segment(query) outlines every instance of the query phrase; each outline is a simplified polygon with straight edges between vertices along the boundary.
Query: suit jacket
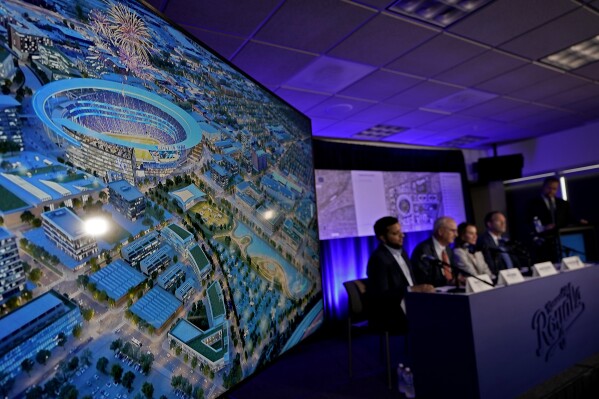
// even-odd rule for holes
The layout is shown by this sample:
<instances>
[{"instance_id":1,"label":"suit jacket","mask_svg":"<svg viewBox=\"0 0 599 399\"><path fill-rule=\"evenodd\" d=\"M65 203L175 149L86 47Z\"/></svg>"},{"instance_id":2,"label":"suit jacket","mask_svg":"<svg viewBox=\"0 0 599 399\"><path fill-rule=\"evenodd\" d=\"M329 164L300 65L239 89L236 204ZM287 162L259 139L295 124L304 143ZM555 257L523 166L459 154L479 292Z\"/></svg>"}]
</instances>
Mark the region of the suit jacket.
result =
<instances>
[{"instance_id":1,"label":"suit jacket","mask_svg":"<svg viewBox=\"0 0 599 399\"><path fill-rule=\"evenodd\" d=\"M489 268L487 264L481 251L476 251L473 255L469 250L465 248L454 248L454 263L456 267L467 272L476 276L482 274L486 274L490 276L488 277L493 277L493 273Z\"/></svg>"},{"instance_id":2,"label":"suit jacket","mask_svg":"<svg viewBox=\"0 0 599 399\"><path fill-rule=\"evenodd\" d=\"M436 287L448 285L448 283L442 272L440 267L432 262L422 259L423 255L435 257L435 259L439 259L434 247L433 239L431 237L417 245L412 254L411 259L417 284L430 284ZM451 264L454 255L451 248L446 247L446 251Z\"/></svg>"},{"instance_id":3,"label":"suit jacket","mask_svg":"<svg viewBox=\"0 0 599 399\"><path fill-rule=\"evenodd\" d=\"M398 263L394 257L384 244L380 244L377 248L371 255L368 262L367 271L367 291L369 319L370 324L375 328L389 330L396 333L405 333L407 330L407 319L400 305L409 286L409 283ZM414 276L411 271L411 265L404 250L402 250L402 256L407 265L411 275L412 281L414 282Z\"/></svg>"},{"instance_id":4,"label":"suit jacket","mask_svg":"<svg viewBox=\"0 0 599 399\"><path fill-rule=\"evenodd\" d=\"M529 204L528 211L529 219L528 221L532 227L532 222L535 216L539 218L542 224L545 226L552 223L551 213L543 197L540 195L532 199ZM568 202L560 198L555 197L555 224L557 228L565 227L573 222L573 221Z\"/></svg>"},{"instance_id":5,"label":"suit jacket","mask_svg":"<svg viewBox=\"0 0 599 399\"><path fill-rule=\"evenodd\" d=\"M495 242L489 231L487 231L479 237L477 244L481 249L486 263L493 274L498 275L499 271L502 270L507 269L507 264L502 254L502 250ZM508 253L509 256L512 262L513 267L518 268L520 267L520 263L517 257Z\"/></svg>"}]
</instances>

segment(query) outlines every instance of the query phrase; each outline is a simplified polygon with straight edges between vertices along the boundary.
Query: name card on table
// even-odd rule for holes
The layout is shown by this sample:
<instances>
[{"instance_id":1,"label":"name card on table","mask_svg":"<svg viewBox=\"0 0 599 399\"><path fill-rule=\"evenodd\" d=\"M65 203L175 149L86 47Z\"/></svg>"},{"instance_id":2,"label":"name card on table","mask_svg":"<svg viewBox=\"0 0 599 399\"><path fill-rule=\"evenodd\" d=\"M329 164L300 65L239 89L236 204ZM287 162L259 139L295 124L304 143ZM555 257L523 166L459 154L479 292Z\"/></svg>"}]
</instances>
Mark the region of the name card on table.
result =
<instances>
[{"instance_id":1,"label":"name card on table","mask_svg":"<svg viewBox=\"0 0 599 399\"><path fill-rule=\"evenodd\" d=\"M475 293L493 289L494 287L479 280L473 277L468 277L466 280L466 293ZM492 284L491 278L486 274L476 276L480 279L484 280Z\"/></svg>"},{"instance_id":2,"label":"name card on table","mask_svg":"<svg viewBox=\"0 0 599 399\"><path fill-rule=\"evenodd\" d=\"M525 281L519 269L515 268L510 269L500 270L497 284L509 286L509 285Z\"/></svg>"},{"instance_id":3,"label":"name card on table","mask_svg":"<svg viewBox=\"0 0 599 399\"><path fill-rule=\"evenodd\" d=\"M562 262L561 266L563 270L573 270L582 268L584 265L580 259L579 256L569 256L571 257L566 257L562 258Z\"/></svg>"},{"instance_id":4,"label":"name card on table","mask_svg":"<svg viewBox=\"0 0 599 399\"><path fill-rule=\"evenodd\" d=\"M557 271L554 266L552 262L547 261L547 262L538 263L533 265L533 277L543 277L557 274Z\"/></svg>"}]
</instances>

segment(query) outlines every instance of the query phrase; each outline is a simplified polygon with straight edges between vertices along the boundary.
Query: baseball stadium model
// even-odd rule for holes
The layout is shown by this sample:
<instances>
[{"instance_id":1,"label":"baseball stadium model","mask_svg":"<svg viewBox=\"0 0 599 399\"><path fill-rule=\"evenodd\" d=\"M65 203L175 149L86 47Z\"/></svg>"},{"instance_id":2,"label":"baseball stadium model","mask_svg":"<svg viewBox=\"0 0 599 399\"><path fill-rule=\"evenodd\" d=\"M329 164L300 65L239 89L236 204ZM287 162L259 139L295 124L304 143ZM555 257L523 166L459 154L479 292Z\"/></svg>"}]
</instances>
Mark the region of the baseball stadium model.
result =
<instances>
[{"instance_id":1,"label":"baseball stadium model","mask_svg":"<svg viewBox=\"0 0 599 399\"><path fill-rule=\"evenodd\" d=\"M185 110L157 95L137 87L107 80L78 78L52 82L39 90L33 98L33 107L48 133L58 144L65 143L67 158L77 166L103 175L113 172L122 173L125 179L134 182L136 177L168 175L184 162L188 153L201 141L202 134L200 125Z\"/></svg>"}]
</instances>

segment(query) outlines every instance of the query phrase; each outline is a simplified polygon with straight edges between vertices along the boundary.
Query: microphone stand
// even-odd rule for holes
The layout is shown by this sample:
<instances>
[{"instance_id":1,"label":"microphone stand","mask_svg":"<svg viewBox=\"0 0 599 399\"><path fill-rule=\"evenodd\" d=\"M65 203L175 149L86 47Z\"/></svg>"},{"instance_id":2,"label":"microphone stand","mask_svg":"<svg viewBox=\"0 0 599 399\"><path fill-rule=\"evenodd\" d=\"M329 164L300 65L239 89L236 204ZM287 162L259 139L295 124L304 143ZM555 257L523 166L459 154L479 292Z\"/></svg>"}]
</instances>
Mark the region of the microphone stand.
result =
<instances>
[{"instance_id":1,"label":"microphone stand","mask_svg":"<svg viewBox=\"0 0 599 399\"><path fill-rule=\"evenodd\" d=\"M466 276L475 278L475 279L493 287L495 287L495 285L470 273L470 272L460 269L456 266L443 261L444 260L436 259L434 260L438 267L443 268L443 266L449 266L452 271L456 273L456 287L447 291L454 293L464 292L465 289L459 288L459 282L457 278L457 275L461 273Z\"/></svg>"}]
</instances>

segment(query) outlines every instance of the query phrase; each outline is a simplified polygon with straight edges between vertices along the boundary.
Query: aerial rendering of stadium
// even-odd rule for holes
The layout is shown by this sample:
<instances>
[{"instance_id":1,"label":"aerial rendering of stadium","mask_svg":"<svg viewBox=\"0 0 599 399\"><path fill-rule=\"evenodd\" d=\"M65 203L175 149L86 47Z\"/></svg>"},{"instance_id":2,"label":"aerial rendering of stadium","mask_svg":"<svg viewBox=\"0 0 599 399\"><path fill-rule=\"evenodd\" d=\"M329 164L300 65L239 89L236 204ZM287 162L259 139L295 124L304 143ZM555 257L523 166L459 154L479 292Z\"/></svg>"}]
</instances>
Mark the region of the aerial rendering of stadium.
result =
<instances>
[{"instance_id":1,"label":"aerial rendering of stadium","mask_svg":"<svg viewBox=\"0 0 599 399\"><path fill-rule=\"evenodd\" d=\"M151 176L162 177L171 173L183 163L191 150L200 143L202 136L201 126L183 109L156 94L134 86L106 80L77 78L56 81L48 84L37 91L33 99L33 109L42 122L46 131L54 141L66 150L66 157L75 165L103 177L112 173L118 173L131 182L135 182L136 178Z\"/></svg>"}]
</instances>

